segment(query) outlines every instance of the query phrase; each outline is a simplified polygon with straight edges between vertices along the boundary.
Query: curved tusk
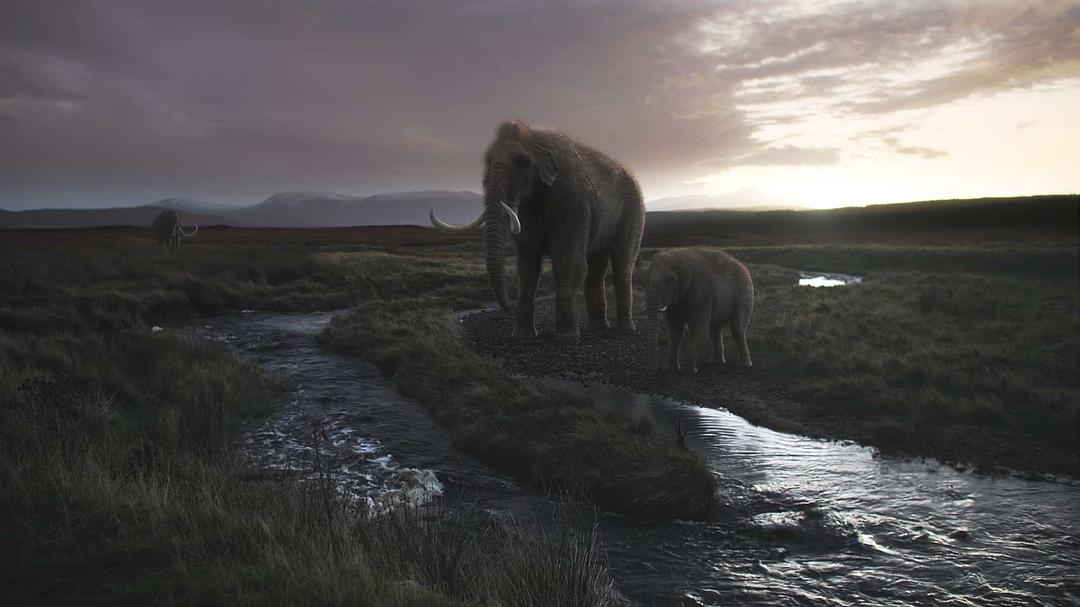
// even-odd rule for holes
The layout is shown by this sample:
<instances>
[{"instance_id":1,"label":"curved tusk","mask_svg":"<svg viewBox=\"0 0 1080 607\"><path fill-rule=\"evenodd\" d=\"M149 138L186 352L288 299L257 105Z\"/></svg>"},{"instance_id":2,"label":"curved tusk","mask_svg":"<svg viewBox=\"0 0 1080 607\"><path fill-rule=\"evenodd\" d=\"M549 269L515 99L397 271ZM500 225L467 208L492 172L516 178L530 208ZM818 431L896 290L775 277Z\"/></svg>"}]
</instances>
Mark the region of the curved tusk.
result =
<instances>
[{"instance_id":1,"label":"curved tusk","mask_svg":"<svg viewBox=\"0 0 1080 607\"><path fill-rule=\"evenodd\" d=\"M521 223L515 211L504 202L500 200L500 204L510 217L510 224L509 229L512 234L519 234L521 230Z\"/></svg>"},{"instance_id":2,"label":"curved tusk","mask_svg":"<svg viewBox=\"0 0 1080 607\"><path fill-rule=\"evenodd\" d=\"M199 228L198 224L195 222L194 229L189 233L185 232L182 227L182 225L178 224L178 228L182 235L186 237L190 237L194 236L197 232Z\"/></svg>"},{"instance_id":3,"label":"curved tusk","mask_svg":"<svg viewBox=\"0 0 1080 607\"><path fill-rule=\"evenodd\" d=\"M657 311L661 312L665 312L668 308L668 305L664 305L664 306L657 308Z\"/></svg>"},{"instance_id":4,"label":"curved tusk","mask_svg":"<svg viewBox=\"0 0 1080 607\"><path fill-rule=\"evenodd\" d=\"M485 222L485 213L481 213L480 217L473 221L467 224L457 225L449 224L442 221L435 215L435 203L430 207L429 215L429 219L432 225L437 229L446 232L462 232L471 230L479 227Z\"/></svg>"}]
</instances>

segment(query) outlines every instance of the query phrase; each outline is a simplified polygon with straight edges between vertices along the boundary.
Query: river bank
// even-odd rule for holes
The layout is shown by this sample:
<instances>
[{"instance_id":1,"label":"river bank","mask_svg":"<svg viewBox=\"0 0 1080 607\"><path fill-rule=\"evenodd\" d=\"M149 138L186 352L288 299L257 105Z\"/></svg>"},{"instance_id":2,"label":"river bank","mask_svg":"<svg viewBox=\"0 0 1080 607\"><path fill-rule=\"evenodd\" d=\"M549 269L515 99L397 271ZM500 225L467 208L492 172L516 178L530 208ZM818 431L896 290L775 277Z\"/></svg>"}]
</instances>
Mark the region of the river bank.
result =
<instances>
[{"instance_id":1,"label":"river bank","mask_svg":"<svg viewBox=\"0 0 1080 607\"><path fill-rule=\"evenodd\" d=\"M595 410L587 400L532 382L509 376L501 366L472 352L463 341L455 317L437 308L402 309L396 305L368 304L335 319L319 338L320 344L334 352L359 355L395 378L400 392L425 404L434 418L449 429L456 445L474 457L523 481L538 490L568 494L588 500L603 509L651 519L701 519L707 515L715 499L715 481L698 456L680 447L673 436L656 436L637 420Z\"/></svg>"},{"instance_id":2,"label":"river bank","mask_svg":"<svg viewBox=\"0 0 1080 607\"><path fill-rule=\"evenodd\" d=\"M645 364L648 336L611 333L588 336L573 348L552 342L551 303L537 305L539 338L526 344L512 337L512 319L495 311L472 315L464 320L465 336L476 351L499 360L515 373L604 382L729 410L757 424L782 431L873 446L886 455L933 458L965 468L994 473L1014 471L1027 474L1080 475L1080 386L1077 382L1077 293L1055 279L920 272L876 272L854 285L826 288L797 287L798 273L769 265L751 264L758 298L748 340L755 365L751 370L732 364L709 367L698 374L662 371ZM660 349L666 348L666 335L661 330Z\"/></svg>"}]
</instances>

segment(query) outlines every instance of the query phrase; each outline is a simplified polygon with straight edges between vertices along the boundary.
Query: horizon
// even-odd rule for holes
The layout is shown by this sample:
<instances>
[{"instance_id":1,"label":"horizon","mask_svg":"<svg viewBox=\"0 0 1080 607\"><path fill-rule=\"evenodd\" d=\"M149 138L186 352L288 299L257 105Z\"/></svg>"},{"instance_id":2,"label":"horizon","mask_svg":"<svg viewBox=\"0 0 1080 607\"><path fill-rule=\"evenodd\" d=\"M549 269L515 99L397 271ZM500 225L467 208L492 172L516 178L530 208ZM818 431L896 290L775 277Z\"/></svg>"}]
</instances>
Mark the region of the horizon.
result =
<instances>
[{"instance_id":1,"label":"horizon","mask_svg":"<svg viewBox=\"0 0 1080 607\"><path fill-rule=\"evenodd\" d=\"M747 188L791 207L830 208L938 200L1080 193L1080 153L1080 71L1080 3L1053 0L1013 2L814 3L796 0L760 6L752 2L580 3L569 0L537 7L510 1L415 7L408 3L334 3L312 9L298 3L244 8L170 3L84 3L63 12L38 2L14 1L0 6L0 139L0 210L135 207L170 198L187 198L240 209L283 191L334 192L357 197L418 190L480 191L481 155L500 120L513 117L556 128L623 161L636 173L649 203L677 196L721 196Z\"/></svg>"},{"instance_id":2,"label":"horizon","mask_svg":"<svg viewBox=\"0 0 1080 607\"><path fill-rule=\"evenodd\" d=\"M649 207L656 203L681 198L692 198L699 195L681 195L645 201L647 212L710 211L819 211L877 206L946 202L990 200L1019 200L1035 198L1060 197L1079 197L1080 193L1074 192L1023 195L1019 196L985 196L966 198L945 198L914 200L899 200L883 202L872 202L823 207L799 205L767 204L740 206L704 206L688 208L676 207L658 209ZM15 213L26 211L79 211L127 209L146 207L156 207L173 200L182 200L204 205L220 207L220 212L230 212L250 208L266 202L277 195L296 194L308 194L313 196L340 196L357 199L358 202L368 198L429 192L436 193L467 194L482 196L481 192L469 190L441 190L436 189L394 192L380 192L364 195L357 195L326 191L290 191L276 192L252 203L226 204L213 201L174 196L166 197L148 202L125 205L94 207L70 207L46 206L22 209L11 209L0 206L0 211ZM700 195L707 198L739 193L735 191L713 195ZM212 216L213 212L204 213Z\"/></svg>"}]
</instances>

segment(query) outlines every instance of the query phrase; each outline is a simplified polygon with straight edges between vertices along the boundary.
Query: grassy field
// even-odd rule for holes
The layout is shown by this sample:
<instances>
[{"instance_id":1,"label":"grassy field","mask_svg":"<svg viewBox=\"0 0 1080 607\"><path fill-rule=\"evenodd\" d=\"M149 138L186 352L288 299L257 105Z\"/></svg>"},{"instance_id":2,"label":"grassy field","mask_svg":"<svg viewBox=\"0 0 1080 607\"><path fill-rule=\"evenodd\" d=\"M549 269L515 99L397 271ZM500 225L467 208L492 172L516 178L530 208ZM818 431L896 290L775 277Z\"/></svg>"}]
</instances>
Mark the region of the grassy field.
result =
<instances>
[{"instance_id":1,"label":"grassy field","mask_svg":"<svg viewBox=\"0 0 1080 607\"><path fill-rule=\"evenodd\" d=\"M1032 472L1080 474L1080 267L1075 243L1025 245L950 247L811 246L729 248L732 253L753 265L767 264L810 270L847 272L865 277L857 286L819 289L764 283L757 300L751 335L755 360L759 382L782 386L800 403L809 422L889 452L931 455L988 469L1011 468Z\"/></svg>"},{"instance_id":2,"label":"grassy field","mask_svg":"<svg viewBox=\"0 0 1080 607\"><path fill-rule=\"evenodd\" d=\"M372 521L328 488L285 482L248 482L235 473L230 454L231 440L244 423L272 411L284 393L278 381L220 349L171 330L151 332L152 324L170 326L195 316L242 309L316 310L367 302L407 300L422 291L424 304L459 305L475 301L484 283L448 244L441 259L415 256L408 243L419 230L384 230L377 247L363 231L296 232L205 230L206 238L176 254L154 247L144 230L0 233L0 563L0 579L6 604L351 604L386 605L523 604L605 605L615 601L611 582L590 519L565 515L557 521L463 521L442 511L417 516L401 514Z\"/></svg>"},{"instance_id":3,"label":"grassy field","mask_svg":"<svg viewBox=\"0 0 1080 607\"><path fill-rule=\"evenodd\" d=\"M468 347L451 312L489 302L480 241L414 228L307 230L204 229L175 253L155 247L147 230L117 229L0 232L0 581L13 604L112 604L120 602L345 604L608 604L615 596L589 522L493 527L478 537L452 516L396 517L373 524L318 487L240 480L230 465L229 441L246 422L273 410L283 390L279 382L224 352L169 329L196 317L246 309L308 311L360 306L321 336L323 346L373 359L448 427L458 446L536 486L573 494L610 509L650 516L695 516L709 503L712 482L697 459L636 421L600 415L579 400L506 374L503 364ZM800 231L780 222L757 231L704 225L699 216L651 220L639 276L657 247L678 244L679 222L694 224L686 240L724 247L752 266L759 295L750 336L755 368L702 391L720 395L732 378L774 410L742 412L755 422L874 444L887 452L932 455L989 469L1011 467L1034 472L1080 473L1080 297L1076 224L1062 228L1060 200L1036 224L944 227L907 232L858 221L841 231L807 221ZM865 277L858 286L818 290L794 286L795 270L847 272ZM624 370L635 381L676 386L679 382L627 364Z\"/></svg>"}]
</instances>

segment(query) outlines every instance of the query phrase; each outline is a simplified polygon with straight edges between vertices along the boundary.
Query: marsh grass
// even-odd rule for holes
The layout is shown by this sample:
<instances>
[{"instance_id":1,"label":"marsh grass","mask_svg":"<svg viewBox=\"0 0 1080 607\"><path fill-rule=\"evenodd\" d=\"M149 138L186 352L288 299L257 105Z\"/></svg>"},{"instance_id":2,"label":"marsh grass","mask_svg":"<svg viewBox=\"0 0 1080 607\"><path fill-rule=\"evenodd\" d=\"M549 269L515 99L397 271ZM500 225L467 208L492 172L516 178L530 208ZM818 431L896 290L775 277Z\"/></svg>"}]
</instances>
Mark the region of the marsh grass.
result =
<instances>
[{"instance_id":1,"label":"marsh grass","mask_svg":"<svg viewBox=\"0 0 1080 607\"><path fill-rule=\"evenodd\" d=\"M752 349L769 351L770 355L755 357L756 367L793 391L812 416L844 423L857 438L890 450L939 453L963 461L1048 472L1076 473L1080 418L1080 296L1075 275L1011 272L1004 262L999 273L920 270L873 271L858 286L816 289L791 286L765 288L755 311Z\"/></svg>"},{"instance_id":2,"label":"marsh grass","mask_svg":"<svg viewBox=\"0 0 1080 607\"><path fill-rule=\"evenodd\" d=\"M457 244L439 248L399 245L391 230L380 247L358 244L343 237L347 232L329 231L327 242L295 244L286 230L279 241L266 240L256 231L209 230L208 239L176 252L153 246L148 236L122 229L116 233L68 231L49 240L35 233L0 233L0 294L0 328L77 329L80 324L103 330L113 330L154 319L210 315L245 308L282 311L326 310L350 306L360 301L410 297L422 292L425 298L456 304L482 297L487 284L475 265L480 257Z\"/></svg>"},{"instance_id":3,"label":"marsh grass","mask_svg":"<svg viewBox=\"0 0 1080 607\"><path fill-rule=\"evenodd\" d=\"M557 522L462 520L450 509L373 519L329 486L285 480L253 480L233 469L232 442L244 424L275 409L282 397L282 384L222 349L171 330L151 332L151 325L235 309L316 310L367 300L415 297L417 306L469 301L484 282L454 250L426 259L360 245L336 231L329 240L309 242L310 235L280 234L281 241L213 239L169 254L124 231L91 231L52 239L28 234L4 239L0 277L0 580L5 604L125 604L454 605L460 604L611 605L616 597L590 521L569 515Z\"/></svg>"},{"instance_id":4,"label":"marsh grass","mask_svg":"<svg viewBox=\"0 0 1080 607\"><path fill-rule=\"evenodd\" d=\"M341 498L333 487L286 482L244 482L231 470L228 447L240 421L269 411L278 396L274 382L220 350L168 333L125 337L112 360L113 379L134 391L124 396L108 387L55 370L46 374L30 359L3 372L4 397L0 403L0 511L4 541L2 574L6 604L282 604L447 605L451 604L610 605L616 596L590 521L569 513L547 525L528 521L463 521L447 510L401 512L371 520L358 503Z\"/></svg>"},{"instance_id":5,"label":"marsh grass","mask_svg":"<svg viewBox=\"0 0 1080 607\"><path fill-rule=\"evenodd\" d=\"M767 389L779 388L799 402L795 421L830 436L854 439L896 454L930 455L990 471L1011 469L1023 472L1073 474L1080 472L1080 260L1075 242L971 243L962 246L830 245L737 246L726 249L748 265L754 277L756 299L750 337L755 383ZM830 288L798 287L798 270L852 273L863 277L862 284ZM646 250L637 278L644 278L653 250Z\"/></svg>"},{"instance_id":6,"label":"marsh grass","mask_svg":"<svg viewBox=\"0 0 1080 607\"><path fill-rule=\"evenodd\" d=\"M475 353L462 339L458 321L443 308L403 309L377 304L365 304L349 315L337 317L319 339L322 345L338 352L360 354L374 361L385 372L396 376L400 392L424 402L435 418L448 427L456 444L472 455L536 486L583 497L605 509L652 518L701 518L714 499L715 480L697 454L677 448L672 441L636 430L632 422L619 414L599 411L582 399L526 379L509 377L498 362Z\"/></svg>"},{"instance_id":7,"label":"marsh grass","mask_svg":"<svg viewBox=\"0 0 1080 607\"><path fill-rule=\"evenodd\" d=\"M218 348L148 327L238 309L314 311L363 304L320 337L326 347L371 357L447 426L460 447L538 487L586 498L607 509L659 517L697 515L713 497L712 479L699 460L649 421L606 416L571 396L505 375L499 364L465 347L450 308L476 307L489 299L479 243L406 227L378 230L203 230L177 253L158 249L146 230L97 230L0 233L0 584L6 604L301 604L436 605L467 604L610 605L615 599L589 517L549 521L463 520L455 510L396 515L371 524L349 504L318 488L289 481L246 481L230 467L229 446L239 427L276 407L281 385ZM934 454L945 443L959 460L1022 463L1037 471L1075 471L1080 327L1075 239L940 245L949 235L939 230L934 247L890 235L892 245L806 245L730 247L753 271L758 294L751 334L755 379L796 394L803 414L842 435L897 451ZM795 287L796 270L838 271L866 276L858 287L814 289Z\"/></svg>"}]
</instances>

